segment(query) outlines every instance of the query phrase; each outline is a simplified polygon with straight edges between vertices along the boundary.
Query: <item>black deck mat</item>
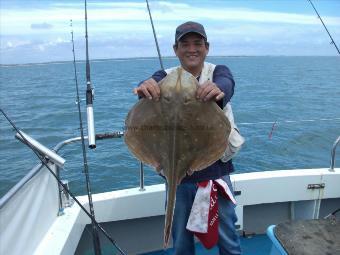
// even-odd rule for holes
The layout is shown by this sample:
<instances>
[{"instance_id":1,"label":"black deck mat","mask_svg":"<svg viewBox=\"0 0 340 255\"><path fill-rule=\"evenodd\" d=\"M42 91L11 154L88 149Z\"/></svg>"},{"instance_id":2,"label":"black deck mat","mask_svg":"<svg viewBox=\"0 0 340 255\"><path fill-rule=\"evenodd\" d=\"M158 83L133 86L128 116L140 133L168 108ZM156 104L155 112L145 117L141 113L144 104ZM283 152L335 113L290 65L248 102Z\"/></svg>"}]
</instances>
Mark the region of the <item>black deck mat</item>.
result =
<instances>
[{"instance_id":1,"label":"black deck mat","mask_svg":"<svg viewBox=\"0 0 340 255\"><path fill-rule=\"evenodd\" d=\"M308 220L294 221L278 224L274 229L274 234L289 255L340 255L340 222L336 219L322 219L318 220Z\"/></svg>"}]
</instances>

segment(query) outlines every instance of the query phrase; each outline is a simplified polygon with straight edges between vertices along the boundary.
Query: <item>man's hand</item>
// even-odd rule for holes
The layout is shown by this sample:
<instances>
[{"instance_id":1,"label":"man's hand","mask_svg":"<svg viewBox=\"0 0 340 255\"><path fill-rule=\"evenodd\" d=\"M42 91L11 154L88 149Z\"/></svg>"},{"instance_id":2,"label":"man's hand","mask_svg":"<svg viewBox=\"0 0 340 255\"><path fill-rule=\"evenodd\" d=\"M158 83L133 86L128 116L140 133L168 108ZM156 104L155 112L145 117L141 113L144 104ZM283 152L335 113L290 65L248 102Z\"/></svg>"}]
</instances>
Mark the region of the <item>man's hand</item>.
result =
<instances>
[{"instance_id":1,"label":"man's hand","mask_svg":"<svg viewBox=\"0 0 340 255\"><path fill-rule=\"evenodd\" d=\"M160 89L156 81L152 78L150 78L142 83L140 86L134 89L134 94L138 94L138 96L145 97L151 100L152 99L158 101L160 97Z\"/></svg>"},{"instance_id":2,"label":"man's hand","mask_svg":"<svg viewBox=\"0 0 340 255\"><path fill-rule=\"evenodd\" d=\"M217 101L221 100L224 96L225 95L224 92L221 91L216 84L210 81L207 81L202 84L202 86L201 84L197 90L196 95L197 99L203 100L204 101L213 100Z\"/></svg>"}]
</instances>

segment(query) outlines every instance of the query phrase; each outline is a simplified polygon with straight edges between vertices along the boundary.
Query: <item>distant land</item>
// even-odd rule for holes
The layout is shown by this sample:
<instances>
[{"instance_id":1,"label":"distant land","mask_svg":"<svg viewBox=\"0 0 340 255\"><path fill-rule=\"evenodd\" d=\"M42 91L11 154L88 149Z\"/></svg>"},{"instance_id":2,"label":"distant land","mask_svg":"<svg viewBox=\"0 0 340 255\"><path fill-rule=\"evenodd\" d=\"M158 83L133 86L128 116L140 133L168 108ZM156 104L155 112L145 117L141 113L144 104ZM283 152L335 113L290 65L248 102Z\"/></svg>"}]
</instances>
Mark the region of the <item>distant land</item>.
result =
<instances>
[{"instance_id":1,"label":"distant land","mask_svg":"<svg viewBox=\"0 0 340 255\"><path fill-rule=\"evenodd\" d=\"M337 57L337 55L332 56L328 55L220 55L216 56L212 55L213 56L207 56L207 58L224 58L231 57L229 58L248 57ZM57 64L61 64L70 62L74 62L71 60L66 60L64 61L57 61L35 62L30 63L10 64L0 64L0 67L15 66L27 66L36 65ZM145 60L158 59L158 57L153 56L155 57L132 57L120 58L94 59L90 59L90 62L96 62L109 61L113 60L117 61L121 60L121 61L134 59L139 60ZM177 57L175 56L162 56L162 59L177 59ZM76 60L77 63L81 63L87 61L84 59L80 59L82 60Z\"/></svg>"}]
</instances>

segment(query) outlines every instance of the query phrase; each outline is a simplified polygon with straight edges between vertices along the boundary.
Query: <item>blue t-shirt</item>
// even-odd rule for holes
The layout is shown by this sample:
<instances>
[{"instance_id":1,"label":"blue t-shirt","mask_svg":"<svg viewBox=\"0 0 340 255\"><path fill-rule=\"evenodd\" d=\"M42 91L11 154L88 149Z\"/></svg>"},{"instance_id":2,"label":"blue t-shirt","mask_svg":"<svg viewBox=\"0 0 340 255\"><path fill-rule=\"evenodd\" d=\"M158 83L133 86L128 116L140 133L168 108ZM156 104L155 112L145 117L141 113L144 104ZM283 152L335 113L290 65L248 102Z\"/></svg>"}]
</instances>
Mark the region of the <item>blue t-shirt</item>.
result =
<instances>
[{"instance_id":1,"label":"blue t-shirt","mask_svg":"<svg viewBox=\"0 0 340 255\"><path fill-rule=\"evenodd\" d=\"M182 183L191 182L198 182L217 179L234 171L233 165L231 160L225 163L220 160L218 160L208 167L200 171L196 171L190 176L187 175L182 181ZM235 83L232 75L228 67L224 65L216 65L213 74L213 82L223 91L225 95L223 99L217 102L216 102L222 110L223 108L230 100L234 93L234 89ZM160 81L168 74L164 70L160 70L156 72L151 76L156 82Z\"/></svg>"}]
</instances>

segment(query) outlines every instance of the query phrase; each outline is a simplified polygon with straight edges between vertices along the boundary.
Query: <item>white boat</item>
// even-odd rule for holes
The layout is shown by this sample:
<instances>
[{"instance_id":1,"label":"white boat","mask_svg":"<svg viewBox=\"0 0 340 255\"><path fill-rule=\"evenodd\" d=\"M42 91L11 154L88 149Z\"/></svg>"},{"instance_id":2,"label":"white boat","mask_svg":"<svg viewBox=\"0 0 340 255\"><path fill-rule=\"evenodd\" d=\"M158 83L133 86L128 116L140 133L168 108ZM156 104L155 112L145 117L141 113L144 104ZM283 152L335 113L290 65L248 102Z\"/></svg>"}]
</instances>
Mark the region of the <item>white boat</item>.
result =
<instances>
[{"instance_id":1,"label":"white boat","mask_svg":"<svg viewBox=\"0 0 340 255\"><path fill-rule=\"evenodd\" d=\"M40 164L35 167L0 200L0 254L87 254L92 250L91 229L89 225L91 221L78 205L72 201L67 194L61 190L56 180L46 168ZM311 169L295 169L234 174L231 177L237 200L236 210L238 218L237 227L241 235L245 236L242 244L247 246L247 241L255 240L255 249L243 254L255 254L263 249L261 242L256 246L258 234L263 236L268 226L290 220L313 219L322 219L340 207L340 168L334 168L336 146L339 142L339 138L333 145L331 168ZM96 219L113 238L118 246L127 254L139 254L162 250L163 241L164 209L165 189L164 184L145 186L141 177L141 186L136 188L93 194L93 200ZM104 235L100 234L101 243L108 254L117 254L113 245L108 241ZM80 141L79 137L59 143L54 149L57 153L66 145L70 143ZM88 199L86 195L77 197L81 204L88 208ZM59 166L50 160L49 165L54 172L58 174ZM115 134L103 137L120 137ZM214 252L203 254L217 254Z\"/></svg>"}]
</instances>

